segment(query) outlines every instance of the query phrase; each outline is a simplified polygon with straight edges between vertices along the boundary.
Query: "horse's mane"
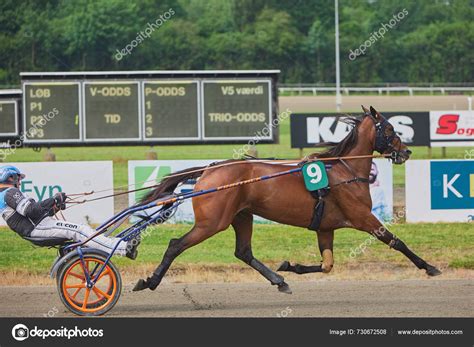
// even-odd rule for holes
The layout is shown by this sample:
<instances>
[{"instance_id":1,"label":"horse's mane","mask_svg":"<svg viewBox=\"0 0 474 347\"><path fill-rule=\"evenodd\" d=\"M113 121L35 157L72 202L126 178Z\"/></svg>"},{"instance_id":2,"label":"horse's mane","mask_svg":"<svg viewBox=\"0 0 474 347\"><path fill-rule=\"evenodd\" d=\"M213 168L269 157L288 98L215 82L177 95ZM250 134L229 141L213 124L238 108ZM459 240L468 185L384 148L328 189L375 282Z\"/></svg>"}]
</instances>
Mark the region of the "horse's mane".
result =
<instances>
[{"instance_id":1,"label":"horse's mane","mask_svg":"<svg viewBox=\"0 0 474 347\"><path fill-rule=\"evenodd\" d=\"M352 126L352 129L348 135L341 141L337 143L333 142L324 142L317 145L319 147L329 147L326 151L314 154L315 156L323 158L328 157L337 157L342 156L346 154L354 147L358 140L358 127L362 121L360 119L352 117L348 117L338 120Z\"/></svg>"}]
</instances>

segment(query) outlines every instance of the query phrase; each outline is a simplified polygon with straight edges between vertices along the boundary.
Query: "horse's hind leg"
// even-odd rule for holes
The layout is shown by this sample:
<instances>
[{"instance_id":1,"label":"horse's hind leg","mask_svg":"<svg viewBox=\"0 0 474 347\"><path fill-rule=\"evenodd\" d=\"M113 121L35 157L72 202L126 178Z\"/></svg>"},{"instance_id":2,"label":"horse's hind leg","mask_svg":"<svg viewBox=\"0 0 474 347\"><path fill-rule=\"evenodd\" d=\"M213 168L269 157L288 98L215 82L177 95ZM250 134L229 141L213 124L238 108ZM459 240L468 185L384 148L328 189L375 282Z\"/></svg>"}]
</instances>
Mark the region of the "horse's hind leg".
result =
<instances>
[{"instance_id":1,"label":"horse's hind leg","mask_svg":"<svg viewBox=\"0 0 474 347\"><path fill-rule=\"evenodd\" d=\"M203 241L221 230L212 231L208 228L195 225L191 230L179 239L171 239L168 247L159 266L157 267L152 276L147 278L147 280L142 279L138 281L133 290L133 291L137 291L149 288L149 289L154 290L160 284L162 279L168 270L175 258L185 250Z\"/></svg>"},{"instance_id":2,"label":"horse's hind leg","mask_svg":"<svg viewBox=\"0 0 474 347\"><path fill-rule=\"evenodd\" d=\"M403 241L399 239L387 230L374 215L370 214L367 218L364 218L364 222L360 223L360 225L356 225L357 229L369 232L371 234L376 237L381 241L390 246L389 247L399 251L412 261L419 269L424 269L429 276L436 276L442 273L435 267L429 264L424 260L418 256L407 247Z\"/></svg>"},{"instance_id":3,"label":"horse's hind leg","mask_svg":"<svg viewBox=\"0 0 474 347\"><path fill-rule=\"evenodd\" d=\"M274 285L278 286L279 291L286 293L291 294L290 288L286 282L284 282L284 278L271 270L255 258L252 253L251 242L253 223L253 214L246 212L239 212L234 219L232 223L236 236L236 241L235 256L256 270Z\"/></svg>"},{"instance_id":4,"label":"horse's hind leg","mask_svg":"<svg viewBox=\"0 0 474 347\"><path fill-rule=\"evenodd\" d=\"M293 272L298 274L302 274L320 272L329 273L332 269L334 263L333 254L333 248L334 232L332 229L331 231L321 232L317 232L318 243L320 252L323 259L321 265L307 266L299 264L291 265L288 261L284 261L280 266L277 271L282 271Z\"/></svg>"}]
</instances>

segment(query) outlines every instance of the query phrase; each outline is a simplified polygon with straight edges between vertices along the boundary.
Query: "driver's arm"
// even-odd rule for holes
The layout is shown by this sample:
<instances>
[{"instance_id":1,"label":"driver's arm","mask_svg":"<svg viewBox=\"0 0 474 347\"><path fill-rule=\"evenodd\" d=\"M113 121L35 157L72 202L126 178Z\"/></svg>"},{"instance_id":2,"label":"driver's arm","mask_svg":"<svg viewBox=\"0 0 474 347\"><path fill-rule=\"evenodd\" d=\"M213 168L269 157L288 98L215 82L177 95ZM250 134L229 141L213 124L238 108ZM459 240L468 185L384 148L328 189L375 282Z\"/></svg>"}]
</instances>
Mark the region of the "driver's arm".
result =
<instances>
[{"instance_id":1,"label":"driver's arm","mask_svg":"<svg viewBox=\"0 0 474 347\"><path fill-rule=\"evenodd\" d=\"M8 190L6 194L5 199L6 204L20 214L31 219L32 221L36 222L41 220L46 216L53 216L55 212L53 207L56 205L57 199L57 194L55 197L44 200L40 202L37 202L33 199L26 197L18 188L13 188Z\"/></svg>"}]
</instances>

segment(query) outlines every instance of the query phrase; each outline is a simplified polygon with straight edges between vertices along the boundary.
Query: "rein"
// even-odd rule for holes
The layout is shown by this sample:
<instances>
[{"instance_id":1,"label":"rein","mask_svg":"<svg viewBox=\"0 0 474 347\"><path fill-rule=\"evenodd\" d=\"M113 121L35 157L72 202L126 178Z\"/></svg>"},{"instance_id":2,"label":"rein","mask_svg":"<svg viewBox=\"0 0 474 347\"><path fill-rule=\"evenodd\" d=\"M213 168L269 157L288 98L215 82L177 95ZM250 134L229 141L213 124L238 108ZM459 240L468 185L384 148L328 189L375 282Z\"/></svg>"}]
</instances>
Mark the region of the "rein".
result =
<instances>
[{"instance_id":1,"label":"rein","mask_svg":"<svg viewBox=\"0 0 474 347\"><path fill-rule=\"evenodd\" d=\"M316 161L340 161L350 172L354 172L344 160L350 160L372 158L390 158L390 154L383 154L381 155L361 155L337 157L318 158L303 160L250 160L230 162L226 163L209 166L199 169L188 171L181 173L177 173L165 176L164 179L168 178L177 177L194 173L202 172L228 166L240 164L263 163L271 163L289 165L294 164L315 162ZM69 199L68 204L82 204L90 202L97 201L117 196L126 195L136 192L152 189L158 187L160 183L153 185L118 193L102 196L96 198L79 200L80 197L92 195L102 192L114 190L110 189L95 192L95 191L73 194L69 194L68 198L72 196L77 197L75 198ZM265 175L247 180L226 185L224 189L228 189L229 186L234 187L239 185L257 182L263 179L261 178L267 179ZM363 179L358 178L354 180L350 180L350 182L363 181ZM139 183L155 182L154 180L150 181L144 181ZM175 200L171 199L166 203L177 201ZM129 187L137 184L133 184L124 187ZM284 171L280 173L287 173L290 171ZM277 172L276 177L280 176ZM340 183L348 183L348 181Z\"/></svg>"}]
</instances>

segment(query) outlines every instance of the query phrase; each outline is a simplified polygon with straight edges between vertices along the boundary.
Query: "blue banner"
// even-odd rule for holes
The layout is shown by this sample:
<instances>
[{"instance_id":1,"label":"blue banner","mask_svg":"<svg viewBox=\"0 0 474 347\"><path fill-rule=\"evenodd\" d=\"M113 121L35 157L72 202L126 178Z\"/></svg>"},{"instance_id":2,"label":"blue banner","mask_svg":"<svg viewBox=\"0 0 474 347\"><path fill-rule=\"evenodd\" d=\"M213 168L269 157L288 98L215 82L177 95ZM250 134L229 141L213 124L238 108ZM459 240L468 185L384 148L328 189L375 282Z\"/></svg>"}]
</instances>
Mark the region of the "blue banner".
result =
<instances>
[{"instance_id":1,"label":"blue banner","mask_svg":"<svg viewBox=\"0 0 474 347\"><path fill-rule=\"evenodd\" d=\"M430 164L431 190L431 209L474 209L474 161L460 161L432 161Z\"/></svg>"}]
</instances>

